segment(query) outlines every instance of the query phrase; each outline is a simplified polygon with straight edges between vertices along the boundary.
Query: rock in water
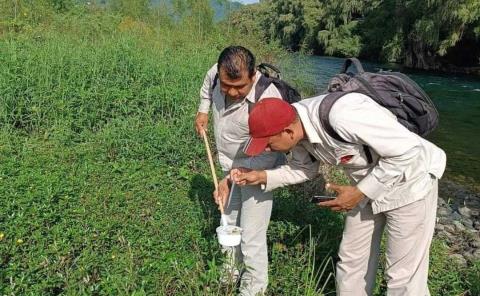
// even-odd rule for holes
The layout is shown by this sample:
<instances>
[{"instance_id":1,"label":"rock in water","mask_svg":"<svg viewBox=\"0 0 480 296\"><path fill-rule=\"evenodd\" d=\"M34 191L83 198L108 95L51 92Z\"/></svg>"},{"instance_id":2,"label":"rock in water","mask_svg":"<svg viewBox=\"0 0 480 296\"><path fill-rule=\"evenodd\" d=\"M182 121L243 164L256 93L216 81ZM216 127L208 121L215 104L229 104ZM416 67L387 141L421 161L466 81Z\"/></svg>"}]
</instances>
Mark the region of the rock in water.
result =
<instances>
[{"instance_id":1,"label":"rock in water","mask_svg":"<svg viewBox=\"0 0 480 296\"><path fill-rule=\"evenodd\" d=\"M459 231L463 231L465 230L465 226L459 221L453 221L453 225L454 225L456 230Z\"/></svg>"},{"instance_id":2,"label":"rock in water","mask_svg":"<svg viewBox=\"0 0 480 296\"><path fill-rule=\"evenodd\" d=\"M453 212L451 216L453 220L460 220L462 217L459 213L455 211L456 212Z\"/></svg>"},{"instance_id":3,"label":"rock in water","mask_svg":"<svg viewBox=\"0 0 480 296\"><path fill-rule=\"evenodd\" d=\"M470 218L471 216L471 209L465 206L458 208L458 212L463 216L467 218Z\"/></svg>"},{"instance_id":4,"label":"rock in water","mask_svg":"<svg viewBox=\"0 0 480 296\"><path fill-rule=\"evenodd\" d=\"M444 225L445 232L446 231L450 233L455 233L455 227L452 225Z\"/></svg>"},{"instance_id":5,"label":"rock in water","mask_svg":"<svg viewBox=\"0 0 480 296\"><path fill-rule=\"evenodd\" d=\"M446 216L450 215L451 211L450 209L446 208L442 208L444 207L440 208L439 208L437 212L437 215L440 216Z\"/></svg>"},{"instance_id":6,"label":"rock in water","mask_svg":"<svg viewBox=\"0 0 480 296\"><path fill-rule=\"evenodd\" d=\"M463 225L464 225L469 228L472 229L473 229L473 221L469 219L465 219L463 220L462 221Z\"/></svg>"},{"instance_id":7,"label":"rock in water","mask_svg":"<svg viewBox=\"0 0 480 296\"><path fill-rule=\"evenodd\" d=\"M470 243L471 246L476 249L480 249L480 238L476 237L478 238L476 238L472 241Z\"/></svg>"}]
</instances>

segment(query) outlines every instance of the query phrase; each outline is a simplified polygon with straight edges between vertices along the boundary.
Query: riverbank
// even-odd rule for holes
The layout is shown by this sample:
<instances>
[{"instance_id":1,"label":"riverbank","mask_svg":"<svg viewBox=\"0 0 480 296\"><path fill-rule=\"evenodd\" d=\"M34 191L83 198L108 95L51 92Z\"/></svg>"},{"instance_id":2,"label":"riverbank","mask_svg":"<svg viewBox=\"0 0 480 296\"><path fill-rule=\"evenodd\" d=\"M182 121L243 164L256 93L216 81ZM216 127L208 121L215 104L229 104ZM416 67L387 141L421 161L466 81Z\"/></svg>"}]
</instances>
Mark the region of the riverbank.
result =
<instances>
[{"instance_id":1,"label":"riverbank","mask_svg":"<svg viewBox=\"0 0 480 296\"><path fill-rule=\"evenodd\" d=\"M438 69L437 70L442 73L453 73L457 74L474 75L480 77L480 66L476 67L460 67L452 65L445 65L443 66L442 66Z\"/></svg>"},{"instance_id":2,"label":"riverbank","mask_svg":"<svg viewBox=\"0 0 480 296\"><path fill-rule=\"evenodd\" d=\"M439 239L444 239L449 246L451 254L450 256L463 266L466 266L468 263L473 264L480 261L480 193L466 189L465 186L458 184L450 180L441 180L439 186L439 196L437 216L436 235Z\"/></svg>"}]
</instances>

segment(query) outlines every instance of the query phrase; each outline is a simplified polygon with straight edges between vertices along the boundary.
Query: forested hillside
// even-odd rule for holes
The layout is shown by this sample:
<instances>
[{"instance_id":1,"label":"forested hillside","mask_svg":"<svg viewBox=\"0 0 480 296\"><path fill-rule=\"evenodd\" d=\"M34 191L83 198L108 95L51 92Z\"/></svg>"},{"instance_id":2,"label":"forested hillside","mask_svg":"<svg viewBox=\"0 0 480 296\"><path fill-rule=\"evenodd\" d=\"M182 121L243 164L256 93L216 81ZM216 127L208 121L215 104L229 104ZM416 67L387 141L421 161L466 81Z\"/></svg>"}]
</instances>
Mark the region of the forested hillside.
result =
<instances>
[{"instance_id":1,"label":"forested hillside","mask_svg":"<svg viewBox=\"0 0 480 296\"><path fill-rule=\"evenodd\" d=\"M255 31L267 41L277 41L284 47L291 50L300 50L317 54L339 56L359 56L373 60L399 62L410 68L471 72L480 72L480 0L416 0L410 1L386 0L266 0L256 5L246 6L233 14L230 21L244 31Z\"/></svg>"}]
</instances>

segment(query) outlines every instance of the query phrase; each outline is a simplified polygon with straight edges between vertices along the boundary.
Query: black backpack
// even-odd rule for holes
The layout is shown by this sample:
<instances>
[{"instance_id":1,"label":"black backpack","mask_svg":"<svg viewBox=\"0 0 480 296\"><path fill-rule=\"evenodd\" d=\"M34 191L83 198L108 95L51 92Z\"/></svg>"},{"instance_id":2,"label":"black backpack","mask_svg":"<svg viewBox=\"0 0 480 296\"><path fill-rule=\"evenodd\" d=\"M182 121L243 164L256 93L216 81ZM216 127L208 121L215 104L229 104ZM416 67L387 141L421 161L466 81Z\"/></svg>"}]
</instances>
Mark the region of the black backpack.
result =
<instances>
[{"instance_id":1,"label":"black backpack","mask_svg":"<svg viewBox=\"0 0 480 296\"><path fill-rule=\"evenodd\" d=\"M364 94L370 97L379 104L392 112L397 118L399 122L411 131L423 137L427 135L437 127L439 115L437 109L432 101L422 88L406 75L402 73L389 71L381 71L377 73L365 72L359 60L355 58L350 58L345 61L342 72L331 79L327 88L327 95L322 102L320 108L321 116L320 118L327 130L331 130L335 133L328 122L328 116L331 108L336 101L344 95L352 92L356 92ZM357 70L357 74L347 73L348 68L353 63Z\"/></svg>"},{"instance_id":2,"label":"black backpack","mask_svg":"<svg viewBox=\"0 0 480 296\"><path fill-rule=\"evenodd\" d=\"M257 102L260 97L267 88L273 83L280 93L283 99L287 102L291 104L295 103L301 100L301 96L299 92L285 81L281 79L281 74L280 70L276 67L270 64L264 63L258 65L257 68L263 75L260 78L256 85L255 92L255 102Z\"/></svg>"},{"instance_id":3,"label":"black backpack","mask_svg":"<svg viewBox=\"0 0 480 296\"><path fill-rule=\"evenodd\" d=\"M437 109L432 101L422 88L406 75L398 72L386 71L380 71L376 73L365 72L359 60L355 58L347 58L344 64L341 73L335 76L331 79L327 88L328 95L323 99L319 109L320 120L326 131L330 136L339 141L346 142L335 131L331 126L329 122L329 113L334 103L340 98L346 94L354 92L365 94L382 106L388 109L396 116L398 121L408 129L413 132L423 137L427 135L437 127L439 115ZM347 71L352 63L355 65L357 72L355 75ZM364 144L364 147L369 163L371 163L371 154L368 148Z\"/></svg>"},{"instance_id":4,"label":"black backpack","mask_svg":"<svg viewBox=\"0 0 480 296\"><path fill-rule=\"evenodd\" d=\"M288 103L292 104L301 100L301 96L299 92L285 81L281 79L281 74L280 70L276 67L270 64L264 63L259 64L256 69L262 73L256 85L255 90L255 103L257 102L265 90L273 83L280 93L283 99ZM212 88L213 90L216 86L219 78L218 79L218 72L215 76ZM250 112L254 104L249 104L249 112Z\"/></svg>"}]
</instances>

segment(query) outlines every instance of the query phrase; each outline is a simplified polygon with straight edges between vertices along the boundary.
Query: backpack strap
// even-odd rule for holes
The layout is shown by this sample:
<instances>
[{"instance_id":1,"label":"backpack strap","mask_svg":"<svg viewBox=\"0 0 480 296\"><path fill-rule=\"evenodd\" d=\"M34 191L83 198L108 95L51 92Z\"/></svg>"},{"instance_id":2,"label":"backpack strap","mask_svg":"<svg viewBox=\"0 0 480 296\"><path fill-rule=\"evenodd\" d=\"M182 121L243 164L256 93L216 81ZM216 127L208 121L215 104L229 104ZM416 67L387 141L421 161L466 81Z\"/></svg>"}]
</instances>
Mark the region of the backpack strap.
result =
<instances>
[{"instance_id":1,"label":"backpack strap","mask_svg":"<svg viewBox=\"0 0 480 296\"><path fill-rule=\"evenodd\" d=\"M219 77L219 76L218 72L217 72L214 77L213 83L212 86L212 91L214 90L217 85Z\"/></svg>"},{"instance_id":2,"label":"backpack strap","mask_svg":"<svg viewBox=\"0 0 480 296\"><path fill-rule=\"evenodd\" d=\"M329 115L332 107L337 100L347 94L349 92L337 92L326 95L320 104L319 109L319 115L320 121L325 130L329 136L341 142L346 143L351 143L346 141L334 130L329 121Z\"/></svg>"},{"instance_id":3,"label":"backpack strap","mask_svg":"<svg viewBox=\"0 0 480 296\"><path fill-rule=\"evenodd\" d=\"M273 80L270 75L269 70L273 71L275 75L275 78L280 79L280 74L281 74L280 70L276 67L270 64L266 63L261 63L256 67L258 71L262 74L257 82L255 89L255 94L254 103L252 103L248 101L248 111L250 114L252 107L253 109L254 104L258 102L261 96L268 87L272 84Z\"/></svg>"},{"instance_id":4,"label":"backpack strap","mask_svg":"<svg viewBox=\"0 0 480 296\"><path fill-rule=\"evenodd\" d=\"M253 103L247 100L248 106L248 112L250 113L253 108L253 107L259 100L261 96L264 92L270 85L273 81L271 79L262 74L256 84L255 89L255 94L254 101Z\"/></svg>"},{"instance_id":5,"label":"backpack strap","mask_svg":"<svg viewBox=\"0 0 480 296\"><path fill-rule=\"evenodd\" d=\"M258 102L261 96L264 92L270 85L272 82L272 80L268 77L262 74L256 84L255 89L255 97L254 99L255 103Z\"/></svg>"},{"instance_id":6,"label":"backpack strap","mask_svg":"<svg viewBox=\"0 0 480 296\"><path fill-rule=\"evenodd\" d=\"M320 104L319 109L319 115L320 121L325 130L329 136L341 142L351 144L353 144L345 140L334 130L329 121L329 115L332 107L336 101L350 92L335 92L325 96ZM373 158L370 150L367 145L362 145L369 164L373 163Z\"/></svg>"}]
</instances>

